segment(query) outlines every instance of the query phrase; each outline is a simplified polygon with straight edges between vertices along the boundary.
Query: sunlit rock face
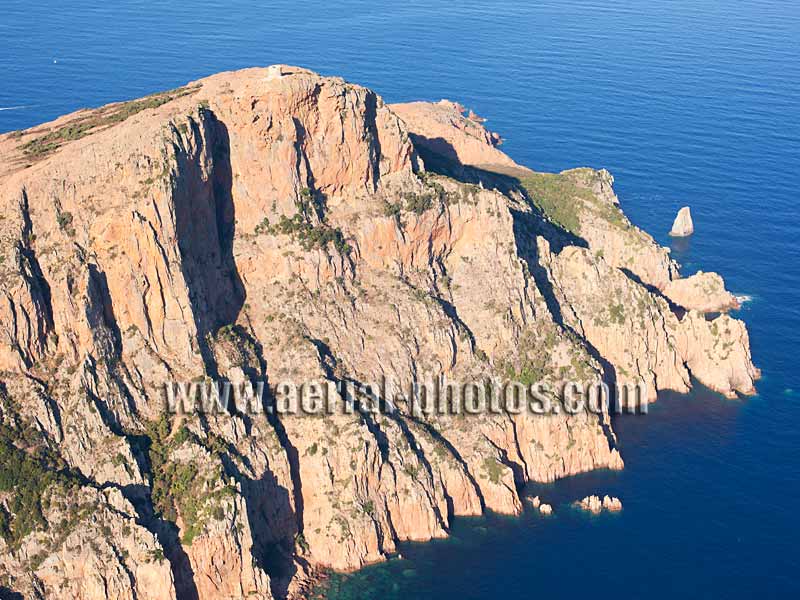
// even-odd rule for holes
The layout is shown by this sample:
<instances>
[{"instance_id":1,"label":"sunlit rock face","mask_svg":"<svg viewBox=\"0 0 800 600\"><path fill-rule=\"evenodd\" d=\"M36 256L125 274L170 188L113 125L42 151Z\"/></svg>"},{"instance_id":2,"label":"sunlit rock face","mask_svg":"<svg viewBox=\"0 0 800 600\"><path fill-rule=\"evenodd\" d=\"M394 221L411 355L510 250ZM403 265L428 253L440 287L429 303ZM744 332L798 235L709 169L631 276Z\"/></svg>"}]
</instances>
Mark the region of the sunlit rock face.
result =
<instances>
[{"instance_id":1,"label":"sunlit rock face","mask_svg":"<svg viewBox=\"0 0 800 600\"><path fill-rule=\"evenodd\" d=\"M694 230L690 207L682 207L677 214L669 234L674 237L687 237L693 234Z\"/></svg>"}]
</instances>

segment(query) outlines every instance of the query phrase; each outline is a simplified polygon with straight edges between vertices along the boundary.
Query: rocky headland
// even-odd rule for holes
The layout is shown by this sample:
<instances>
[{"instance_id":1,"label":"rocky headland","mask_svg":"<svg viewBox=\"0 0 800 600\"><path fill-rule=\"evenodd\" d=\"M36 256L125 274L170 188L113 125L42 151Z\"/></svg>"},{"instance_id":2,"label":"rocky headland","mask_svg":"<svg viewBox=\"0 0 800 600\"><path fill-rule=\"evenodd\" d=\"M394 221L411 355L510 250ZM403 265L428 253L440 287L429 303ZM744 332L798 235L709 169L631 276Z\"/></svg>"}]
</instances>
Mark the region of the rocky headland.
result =
<instances>
[{"instance_id":1,"label":"rocky headland","mask_svg":"<svg viewBox=\"0 0 800 600\"><path fill-rule=\"evenodd\" d=\"M753 393L758 371L752 364L746 327L727 313L736 303L715 273L682 279L668 252L624 216L607 171L582 168L555 174L533 172L508 158L479 118L451 102L388 105L373 90L291 66L223 73L141 99L74 113L36 127L0 137L0 597L61 599L300 598L321 569L350 570L387 558L401 541L447 537L452 518L489 511L521 513L520 487L595 469L623 467L608 413L416 415L400 406L393 414L274 415L249 413L176 415L165 412L164 383L171 380L231 380L417 381L430 374L474 380L496 376L557 382L589 378L648 383L650 401L662 390L688 391L697 381L727 396Z\"/></svg>"}]
</instances>

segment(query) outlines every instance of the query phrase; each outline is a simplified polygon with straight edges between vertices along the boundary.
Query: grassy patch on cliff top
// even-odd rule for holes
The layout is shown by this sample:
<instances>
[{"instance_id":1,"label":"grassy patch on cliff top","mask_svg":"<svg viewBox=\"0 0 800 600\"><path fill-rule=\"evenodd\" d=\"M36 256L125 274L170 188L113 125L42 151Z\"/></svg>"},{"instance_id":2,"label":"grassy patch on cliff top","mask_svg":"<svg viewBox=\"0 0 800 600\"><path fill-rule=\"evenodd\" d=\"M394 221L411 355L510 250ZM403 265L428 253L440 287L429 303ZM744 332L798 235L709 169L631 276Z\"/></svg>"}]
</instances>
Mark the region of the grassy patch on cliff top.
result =
<instances>
[{"instance_id":1,"label":"grassy patch on cliff top","mask_svg":"<svg viewBox=\"0 0 800 600\"><path fill-rule=\"evenodd\" d=\"M579 236L581 231L581 221L588 211L613 226L622 229L630 228L629 222L619 207L613 204L602 201L593 193L591 188L598 175L596 171L584 167L556 173L533 173L519 177L520 183L537 208L549 219L564 230Z\"/></svg>"},{"instance_id":2,"label":"grassy patch on cliff top","mask_svg":"<svg viewBox=\"0 0 800 600\"><path fill-rule=\"evenodd\" d=\"M148 109L157 108L173 100L198 91L196 87L183 87L172 90L157 93L141 99L129 101L96 110L89 115L77 119L23 144L19 147L25 155L35 158L41 157L57 149L66 142L80 139L100 129L117 124L142 111Z\"/></svg>"},{"instance_id":3,"label":"grassy patch on cliff top","mask_svg":"<svg viewBox=\"0 0 800 600\"><path fill-rule=\"evenodd\" d=\"M591 192L577 185L573 178L566 172L557 174L551 173L536 173L520 178L520 182L528 195L540 211L553 222L567 231L575 235L580 235L580 215L583 208L584 200L590 200Z\"/></svg>"},{"instance_id":4,"label":"grassy patch on cliff top","mask_svg":"<svg viewBox=\"0 0 800 600\"><path fill-rule=\"evenodd\" d=\"M420 143L414 146L422 158L428 171L465 183L482 183L485 187L497 189L506 194L521 187L537 208L552 222L569 233L580 237L582 220L591 215L602 220L619 229L630 229L631 225L617 205L600 199L591 189L601 180L601 173L591 168L577 168L555 173L539 173L525 168L491 164L471 166L461 164L451 158L431 150ZM387 214L392 215L400 209L400 205L389 205L386 209Z\"/></svg>"}]
</instances>

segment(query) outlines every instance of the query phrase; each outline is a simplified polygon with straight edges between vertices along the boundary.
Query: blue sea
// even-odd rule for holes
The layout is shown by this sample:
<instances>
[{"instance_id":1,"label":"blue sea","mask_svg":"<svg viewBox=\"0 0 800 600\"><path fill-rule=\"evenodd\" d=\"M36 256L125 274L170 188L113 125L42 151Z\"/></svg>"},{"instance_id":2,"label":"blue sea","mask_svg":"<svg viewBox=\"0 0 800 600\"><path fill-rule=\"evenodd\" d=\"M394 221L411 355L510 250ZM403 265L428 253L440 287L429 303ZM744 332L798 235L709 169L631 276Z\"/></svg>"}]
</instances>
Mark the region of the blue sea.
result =
<instances>
[{"instance_id":1,"label":"blue sea","mask_svg":"<svg viewBox=\"0 0 800 600\"><path fill-rule=\"evenodd\" d=\"M3 0L0 15L0 132L27 127L74 109L143 95L222 70L281 62L298 64L375 88L389 102L446 97L470 106L507 139L504 149L517 161L542 171L585 165L610 169L626 213L663 243L677 208L690 205L697 233L673 252L687 274L700 269L722 272L733 292L751 297L738 315L749 325L754 357L764 374L757 397L731 401L703 391L684 396L665 394L647 415L615 420L627 469L619 473L591 473L534 490L554 502L556 514L548 520L531 515L456 520L450 540L403 546L403 558L333 580L329 597L366 599L623 598L800 598L800 245L800 4L795 0L546 0L542 2L408 0L404 2L283 2L132 0L107 3ZM626 506L620 514L592 517L569 510L567 503L592 491L618 495Z\"/></svg>"}]
</instances>

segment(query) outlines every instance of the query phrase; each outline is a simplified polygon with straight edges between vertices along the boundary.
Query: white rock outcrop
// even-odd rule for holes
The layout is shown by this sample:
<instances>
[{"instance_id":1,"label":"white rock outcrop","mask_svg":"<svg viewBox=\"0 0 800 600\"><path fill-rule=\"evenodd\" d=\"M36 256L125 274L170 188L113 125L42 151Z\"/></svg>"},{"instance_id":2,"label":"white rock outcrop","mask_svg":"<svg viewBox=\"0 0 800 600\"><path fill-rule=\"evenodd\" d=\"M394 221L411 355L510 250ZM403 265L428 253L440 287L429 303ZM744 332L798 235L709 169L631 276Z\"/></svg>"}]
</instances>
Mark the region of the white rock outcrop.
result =
<instances>
[{"instance_id":1,"label":"white rock outcrop","mask_svg":"<svg viewBox=\"0 0 800 600\"><path fill-rule=\"evenodd\" d=\"M586 511L590 512L594 514L598 514L602 511L603 505L601 499L595 495L584 497L584 498L576 503L580 508Z\"/></svg>"},{"instance_id":2,"label":"white rock outcrop","mask_svg":"<svg viewBox=\"0 0 800 600\"><path fill-rule=\"evenodd\" d=\"M687 206L680 209L676 217L669 235L675 237L686 237L691 235L694 231L690 208Z\"/></svg>"},{"instance_id":3,"label":"white rock outcrop","mask_svg":"<svg viewBox=\"0 0 800 600\"><path fill-rule=\"evenodd\" d=\"M601 513L604 510L615 512L622 510L622 503L620 499L616 497L605 495L602 500L596 495L590 495L574 503L578 508L596 515Z\"/></svg>"}]
</instances>

